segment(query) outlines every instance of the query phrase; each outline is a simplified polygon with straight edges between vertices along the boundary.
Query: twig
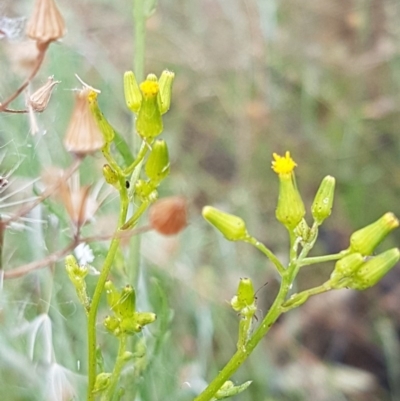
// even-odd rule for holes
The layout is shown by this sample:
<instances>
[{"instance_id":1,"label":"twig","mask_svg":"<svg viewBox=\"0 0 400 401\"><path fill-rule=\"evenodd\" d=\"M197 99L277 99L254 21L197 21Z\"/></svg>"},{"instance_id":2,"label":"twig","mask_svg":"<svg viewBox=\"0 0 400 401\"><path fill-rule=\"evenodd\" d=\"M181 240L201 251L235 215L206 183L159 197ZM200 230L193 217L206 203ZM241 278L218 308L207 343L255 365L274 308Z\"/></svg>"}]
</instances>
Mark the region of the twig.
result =
<instances>
[{"instance_id":1,"label":"twig","mask_svg":"<svg viewBox=\"0 0 400 401\"><path fill-rule=\"evenodd\" d=\"M113 238L126 238L146 232L152 229L150 226L144 226L130 231L118 232L117 236L114 234L99 236L95 236L83 238L76 238L68 245L64 248L55 252L40 260L29 263L4 272L3 277L5 279L12 279L21 277L31 272L45 267L56 262L60 259L65 256L78 246L81 243L85 243L96 242L104 240L109 240Z\"/></svg>"},{"instance_id":2,"label":"twig","mask_svg":"<svg viewBox=\"0 0 400 401\"><path fill-rule=\"evenodd\" d=\"M41 48L37 58L37 62L33 70L20 87L7 99L4 102L0 103L0 112L5 111L6 111L8 105L21 94L38 72L43 62L46 52L47 49L50 42L46 44Z\"/></svg>"}]
</instances>

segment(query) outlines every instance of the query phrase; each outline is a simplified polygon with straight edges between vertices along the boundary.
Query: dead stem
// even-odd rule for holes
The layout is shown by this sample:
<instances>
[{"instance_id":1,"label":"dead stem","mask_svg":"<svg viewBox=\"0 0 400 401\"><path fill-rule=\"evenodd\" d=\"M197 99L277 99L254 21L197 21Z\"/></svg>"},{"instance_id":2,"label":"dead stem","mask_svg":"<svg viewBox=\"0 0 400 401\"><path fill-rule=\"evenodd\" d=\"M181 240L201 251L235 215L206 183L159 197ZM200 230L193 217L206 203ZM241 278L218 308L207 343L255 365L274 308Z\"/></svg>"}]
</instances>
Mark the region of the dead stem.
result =
<instances>
[{"instance_id":1,"label":"dead stem","mask_svg":"<svg viewBox=\"0 0 400 401\"><path fill-rule=\"evenodd\" d=\"M64 248L54 252L43 259L26 264L7 271L3 271L3 279L13 279L21 277L31 272L45 267L56 262L71 252L81 243L88 243L109 240L115 237L126 238L146 232L152 229L150 226L144 226L131 231L118 232L117 235L112 234L108 235L88 237L84 238L76 238Z\"/></svg>"},{"instance_id":2,"label":"dead stem","mask_svg":"<svg viewBox=\"0 0 400 401\"><path fill-rule=\"evenodd\" d=\"M19 88L7 99L4 102L0 103L0 112L4 112L8 110L7 107L12 101L18 97L29 84L34 77L35 77L39 70L43 62L46 52L47 49L50 43L50 41L42 46L38 55L36 64L32 72Z\"/></svg>"}]
</instances>

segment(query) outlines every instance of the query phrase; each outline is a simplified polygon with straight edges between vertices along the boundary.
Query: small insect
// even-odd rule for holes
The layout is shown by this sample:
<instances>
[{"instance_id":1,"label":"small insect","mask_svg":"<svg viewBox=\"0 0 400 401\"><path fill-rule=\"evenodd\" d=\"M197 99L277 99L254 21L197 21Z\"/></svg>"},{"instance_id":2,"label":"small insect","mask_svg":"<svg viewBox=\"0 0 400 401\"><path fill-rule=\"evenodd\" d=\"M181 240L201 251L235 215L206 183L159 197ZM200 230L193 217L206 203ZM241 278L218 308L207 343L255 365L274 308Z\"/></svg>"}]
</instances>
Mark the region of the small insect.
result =
<instances>
[{"instance_id":1,"label":"small insect","mask_svg":"<svg viewBox=\"0 0 400 401\"><path fill-rule=\"evenodd\" d=\"M130 183L127 179L125 182L125 186L128 190L130 187Z\"/></svg>"}]
</instances>

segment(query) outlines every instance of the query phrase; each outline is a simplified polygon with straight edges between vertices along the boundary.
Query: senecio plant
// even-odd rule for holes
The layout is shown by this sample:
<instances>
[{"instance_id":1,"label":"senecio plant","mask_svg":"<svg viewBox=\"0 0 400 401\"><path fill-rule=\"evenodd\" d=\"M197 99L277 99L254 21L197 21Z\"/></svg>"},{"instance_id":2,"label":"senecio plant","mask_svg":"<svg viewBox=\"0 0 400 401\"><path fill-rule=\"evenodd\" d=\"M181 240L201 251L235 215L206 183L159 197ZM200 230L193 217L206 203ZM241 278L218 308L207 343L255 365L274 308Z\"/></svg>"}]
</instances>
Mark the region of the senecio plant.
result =
<instances>
[{"instance_id":1,"label":"senecio plant","mask_svg":"<svg viewBox=\"0 0 400 401\"><path fill-rule=\"evenodd\" d=\"M120 200L120 208L117 231L111 241L92 298L87 293L85 278L88 273L88 267L79 265L73 255L69 255L65 262L67 273L76 290L77 295L87 314L88 334L88 400L94 400L98 394L102 400L112 400L117 392L118 379L125 364L135 357L127 348L128 337L137 334L147 325L157 320L153 312L144 312L136 310L136 296L134 288L129 284L119 290L108 278L122 237L136 226L140 218L147 209L158 197L157 188L169 172L169 161L168 150L165 140L155 139L163 130L162 115L166 113L170 107L171 91L174 75L171 71L164 71L159 79L153 74L149 74L144 82L139 85L132 71L124 74L124 88L127 107L136 115L136 130L142 141L138 154L130 164L124 167L118 163L112 152L112 146L116 133L99 108L97 101L97 91L87 86L78 93L69 129L64 142L65 147L79 157L100 148L107 162L103 167L103 174L106 181L118 191ZM98 365L103 366L100 350L97 346L96 333L97 316L100 299L104 292L111 313L104 319L103 324L107 331L119 341L118 353L113 370L109 372L98 372ZM181 218L176 225L168 225L168 235L181 231L185 223L185 218ZM153 226L159 226L161 231L166 229L161 218L153 220ZM133 200L137 207L132 216L128 218L128 208ZM139 178L143 166L146 178Z\"/></svg>"},{"instance_id":2,"label":"senecio plant","mask_svg":"<svg viewBox=\"0 0 400 401\"><path fill-rule=\"evenodd\" d=\"M350 243L348 248L336 254L313 257L307 257L317 239L319 226L330 216L334 199L335 179L330 175L323 179L311 207L313 222L310 227L305 219L305 207L296 184L294 170L296 164L287 151L283 157L273 153L272 169L279 177L279 194L275 217L288 231L290 241L288 264L283 264L273 252L249 234L245 223L240 217L226 213L210 206L203 207L203 216L212 225L229 241L243 241L256 247L269 259L280 277L280 289L268 312L255 329L256 296L252 281L248 278L242 278L239 283L236 295L231 299L231 307L240 317L236 352L219 374L194 401L218 400L238 393L247 388L250 382L235 386L229 379L247 358L276 321L281 315L305 303L310 296L337 289L348 288L358 290L364 290L374 285L399 261L400 253L398 248L390 249L377 255L373 254L375 249L390 232L399 226L399 220L391 213L387 213L375 222L353 233L350 238ZM328 261L337 261L329 280L316 287L292 294L291 290L294 282L302 267Z\"/></svg>"},{"instance_id":3,"label":"senecio plant","mask_svg":"<svg viewBox=\"0 0 400 401\"><path fill-rule=\"evenodd\" d=\"M118 383L124 367L133 363L140 373L137 361L146 352L139 340L133 353L128 340L142 331L145 326L157 320L155 312L138 310L135 289L130 282L120 289L110 279L122 238L132 236L140 218L158 198L158 187L167 176L170 167L167 142L157 138L163 131L163 115L169 110L174 73L165 70L158 79L153 73L139 84L133 72L126 72L124 76L124 90L127 107L135 114L135 129L142 143L134 157L128 146L102 113L97 102L99 91L85 84L76 93L75 105L64 140L64 147L74 156L74 163L58 182L14 216L2 221L0 231L4 231L12 222L23 216L59 189L64 198L74 231L71 244L64 250L52 254L41 262L5 272L3 278L18 277L64 257L66 270L87 318L88 368L87 400L120 400L125 390ZM311 296L332 290L346 288L364 290L376 284L399 260L400 252L396 247L374 256L374 250L389 233L400 224L392 213L387 213L375 222L353 233L348 248L336 254L313 257L307 257L318 237L318 228L331 213L334 195L335 179L330 176L324 177L311 208L313 222L310 227L304 218L305 208L295 182L294 169L297 165L286 151L285 156L273 155L272 168L278 176L280 185L276 217L288 231L290 244L287 266L281 262L274 253L250 234L241 218L207 206L203 210L203 217L229 241L244 241L256 247L271 261L280 278L280 289L268 312L259 323L254 317L257 309L254 287L250 278L240 279L236 295L231 299L231 307L239 317L237 349L226 365L194 401L213 401L230 397L244 391L252 382L236 385L230 380L233 374L249 356L280 315L302 305ZM83 158L100 150L106 160L102 172L106 182L119 196L119 218L93 292L89 294L86 282L90 267L80 264L70 252L89 239L81 237L81 229L87 220L88 187L81 187L73 194L64 182L75 173ZM33 70L17 90L0 104L0 112L17 113L35 113L44 111L56 82L52 78L41 88L27 99L28 110L13 110L10 105L26 88L40 69L49 45L65 34L64 22L53 0L36 0L33 16L27 23L27 36L36 41L38 53ZM150 209L149 218L151 227L166 235L178 233L186 224L186 205L183 198L162 199ZM290 293L301 267L328 261L337 261L329 279L319 286L296 293ZM106 371L96 337L99 322L119 344L113 368ZM107 316L98 321L99 304L103 294L107 301L109 311Z\"/></svg>"}]
</instances>

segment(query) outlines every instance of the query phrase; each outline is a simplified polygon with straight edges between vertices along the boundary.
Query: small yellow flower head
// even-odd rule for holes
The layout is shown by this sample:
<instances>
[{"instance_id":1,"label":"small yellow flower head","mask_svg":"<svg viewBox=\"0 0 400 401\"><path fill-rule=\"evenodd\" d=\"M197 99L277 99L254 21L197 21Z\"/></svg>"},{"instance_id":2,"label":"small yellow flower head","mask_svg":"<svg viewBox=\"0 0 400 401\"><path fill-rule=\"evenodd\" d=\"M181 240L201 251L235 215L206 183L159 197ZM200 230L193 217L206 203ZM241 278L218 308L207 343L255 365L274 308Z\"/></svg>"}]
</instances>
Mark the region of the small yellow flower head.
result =
<instances>
[{"instance_id":1,"label":"small yellow flower head","mask_svg":"<svg viewBox=\"0 0 400 401\"><path fill-rule=\"evenodd\" d=\"M157 81L155 81L147 79L147 80L140 84L140 89L144 98L147 99L151 98L155 98L159 92L159 85Z\"/></svg>"},{"instance_id":2,"label":"small yellow flower head","mask_svg":"<svg viewBox=\"0 0 400 401\"><path fill-rule=\"evenodd\" d=\"M288 150L284 157L278 155L274 153L272 157L276 160L272 162L272 168L278 175L280 183L278 203L276 211L276 216L279 222L280 222L289 230L294 230L304 217L305 213L304 205L295 183L295 179L293 171L297 164L294 161L290 156L290 152Z\"/></svg>"},{"instance_id":3,"label":"small yellow flower head","mask_svg":"<svg viewBox=\"0 0 400 401\"><path fill-rule=\"evenodd\" d=\"M297 165L293 159L291 158L290 153L289 151L286 151L285 156L279 156L278 154L274 153L273 154L274 161L272 161L272 168L275 173L279 175L288 175L292 173L294 169Z\"/></svg>"}]
</instances>

